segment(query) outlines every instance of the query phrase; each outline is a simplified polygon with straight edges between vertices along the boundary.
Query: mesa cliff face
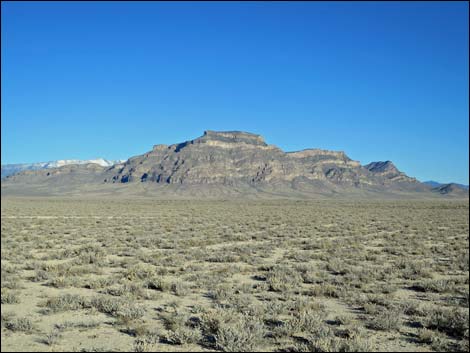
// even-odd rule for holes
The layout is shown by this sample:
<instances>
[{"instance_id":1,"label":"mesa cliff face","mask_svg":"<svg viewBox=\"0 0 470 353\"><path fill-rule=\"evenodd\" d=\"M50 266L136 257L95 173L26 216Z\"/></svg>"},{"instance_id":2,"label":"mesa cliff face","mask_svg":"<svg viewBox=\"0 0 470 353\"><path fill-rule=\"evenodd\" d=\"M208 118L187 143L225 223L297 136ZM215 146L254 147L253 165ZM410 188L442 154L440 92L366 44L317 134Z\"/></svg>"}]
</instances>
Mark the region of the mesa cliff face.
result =
<instances>
[{"instance_id":1,"label":"mesa cliff face","mask_svg":"<svg viewBox=\"0 0 470 353\"><path fill-rule=\"evenodd\" d=\"M391 161L381 162L374 162L364 166L348 157L344 152L315 149L309 149L293 152L285 152L276 146L267 144L261 135L237 131L205 131L201 137L181 143L169 145L155 145L150 152L130 158L124 162L105 167L89 164L68 166L47 170L20 172L2 180L2 194L50 194L61 195L66 194L81 195L85 193L118 193L122 195L172 195L205 197L256 196L304 197L353 195L377 197L399 195L409 195L421 197L444 195L398 170ZM451 190L444 196L451 196L455 192Z\"/></svg>"},{"instance_id":2,"label":"mesa cliff face","mask_svg":"<svg viewBox=\"0 0 470 353\"><path fill-rule=\"evenodd\" d=\"M105 183L113 183L151 182L165 184L210 184L233 185L241 184L258 185L269 183L290 183L301 180L305 182L318 181L344 186L352 186L356 187L387 184L397 176L387 173L380 173L361 166L359 162L351 160L344 152L311 149L295 152L284 152L276 146L268 145L261 136L245 132L233 131L222 132L206 131L203 136L193 140L168 146L164 145L157 145L148 153L134 157L122 164L115 165L106 171ZM417 181L397 171L401 181L408 183L414 188Z\"/></svg>"}]
</instances>

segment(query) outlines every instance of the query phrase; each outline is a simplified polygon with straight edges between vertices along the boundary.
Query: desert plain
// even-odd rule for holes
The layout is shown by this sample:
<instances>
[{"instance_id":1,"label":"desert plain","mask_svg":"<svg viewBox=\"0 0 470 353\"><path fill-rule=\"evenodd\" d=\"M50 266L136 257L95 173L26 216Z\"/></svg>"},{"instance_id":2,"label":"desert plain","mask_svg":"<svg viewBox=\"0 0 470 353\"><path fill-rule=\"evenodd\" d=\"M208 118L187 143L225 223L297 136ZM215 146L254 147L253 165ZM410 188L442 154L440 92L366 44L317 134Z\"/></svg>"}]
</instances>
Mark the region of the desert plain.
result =
<instances>
[{"instance_id":1,"label":"desert plain","mask_svg":"<svg viewBox=\"0 0 470 353\"><path fill-rule=\"evenodd\" d=\"M469 351L469 200L206 200L103 199L2 197L1 208L1 351L274 351L279 352L380 351Z\"/></svg>"}]
</instances>

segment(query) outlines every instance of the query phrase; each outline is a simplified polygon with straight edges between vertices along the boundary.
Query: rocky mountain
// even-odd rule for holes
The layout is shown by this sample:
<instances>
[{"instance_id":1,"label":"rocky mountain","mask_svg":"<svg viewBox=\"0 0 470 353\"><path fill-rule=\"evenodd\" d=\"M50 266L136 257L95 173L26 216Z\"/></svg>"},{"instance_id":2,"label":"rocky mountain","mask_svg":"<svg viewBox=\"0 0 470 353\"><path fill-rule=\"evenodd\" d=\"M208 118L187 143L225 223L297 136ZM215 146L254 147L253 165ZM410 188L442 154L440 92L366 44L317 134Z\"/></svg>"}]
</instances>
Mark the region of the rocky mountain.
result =
<instances>
[{"instance_id":1,"label":"rocky mountain","mask_svg":"<svg viewBox=\"0 0 470 353\"><path fill-rule=\"evenodd\" d=\"M56 168L61 167L66 165L77 164L89 164L87 163L97 164L104 167L108 167L114 165L112 164L123 162L122 160L114 161L107 160L102 158L90 160L58 160L54 161L33 163L13 164L9 164L1 165L1 178L26 170L35 170Z\"/></svg>"},{"instance_id":2,"label":"rocky mountain","mask_svg":"<svg viewBox=\"0 0 470 353\"><path fill-rule=\"evenodd\" d=\"M437 186L432 189L433 192L438 193L444 195L450 195L448 194L463 196L468 196L469 194L468 188L463 187L459 184L451 183L447 184L444 184Z\"/></svg>"},{"instance_id":3,"label":"rocky mountain","mask_svg":"<svg viewBox=\"0 0 470 353\"><path fill-rule=\"evenodd\" d=\"M383 162L372 162L364 166L368 170L376 175L392 180L406 180L410 179L405 174L399 171L396 167L391 161L387 161Z\"/></svg>"},{"instance_id":4,"label":"rocky mountain","mask_svg":"<svg viewBox=\"0 0 470 353\"><path fill-rule=\"evenodd\" d=\"M435 181L431 180L429 181L425 181L422 183L430 186L434 188L451 184L453 184L461 188L469 190L469 185L460 184L458 183L442 183Z\"/></svg>"},{"instance_id":5,"label":"rocky mountain","mask_svg":"<svg viewBox=\"0 0 470 353\"><path fill-rule=\"evenodd\" d=\"M439 195L426 185L398 170L392 162L374 162L364 166L348 157L344 152L312 149L286 153L276 146L267 144L260 135L237 131L205 131L201 137L181 143L169 145L155 145L151 151L108 167L88 164L67 166L58 168L19 172L2 180L2 194L29 193L38 194L82 194L87 193L104 194L198 197L342 197L346 196L371 197L427 197Z\"/></svg>"},{"instance_id":6,"label":"rocky mountain","mask_svg":"<svg viewBox=\"0 0 470 353\"><path fill-rule=\"evenodd\" d=\"M422 183L428 185L433 188L443 185L443 184L436 181L435 181L429 180L431 181L425 181Z\"/></svg>"},{"instance_id":7,"label":"rocky mountain","mask_svg":"<svg viewBox=\"0 0 470 353\"><path fill-rule=\"evenodd\" d=\"M232 185L243 184L257 186L273 183L321 182L330 188L337 186L366 187L387 185L391 187L416 189L422 185L415 179L408 177L403 173L399 172L391 162L375 162L363 167L356 161L351 160L344 152L310 149L294 152L285 152L273 145L268 145L261 136L244 132L232 131L224 132L206 131L202 137L179 144L169 145L155 145L150 152L129 159L123 164L118 164L106 171L107 178L103 182L111 183L152 182L160 184L213 184Z\"/></svg>"}]
</instances>

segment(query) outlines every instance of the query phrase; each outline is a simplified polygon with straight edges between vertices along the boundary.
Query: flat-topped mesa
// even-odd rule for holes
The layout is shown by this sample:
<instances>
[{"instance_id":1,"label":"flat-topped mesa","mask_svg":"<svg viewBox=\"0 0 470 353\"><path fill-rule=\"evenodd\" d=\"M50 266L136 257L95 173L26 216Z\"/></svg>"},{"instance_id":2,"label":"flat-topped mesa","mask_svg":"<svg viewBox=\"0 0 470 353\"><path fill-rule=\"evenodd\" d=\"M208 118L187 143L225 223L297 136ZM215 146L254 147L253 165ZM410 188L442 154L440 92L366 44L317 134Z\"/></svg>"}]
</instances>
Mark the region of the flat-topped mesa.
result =
<instances>
[{"instance_id":1,"label":"flat-topped mesa","mask_svg":"<svg viewBox=\"0 0 470 353\"><path fill-rule=\"evenodd\" d=\"M407 194L429 196L468 197L468 190L463 191L452 184L435 189L423 184L401 172L390 161L374 162L364 165L352 160L342 151L334 151L315 148L286 153L274 145L268 145L260 135L239 131L212 131L208 130L200 137L169 145L162 144L154 145L152 150L132 157L123 163L99 159L86 161L96 164L71 164L56 168L67 161L54 162L54 168L11 174L6 178L2 176L2 197L5 189L24 196L24 190L31 190L32 195L41 195L43 189L51 195L59 195L63 192L78 195L89 191L91 195L114 193L125 196L128 191L140 197L144 195L174 195L180 198L197 191L203 197L231 198L236 195L251 196L256 193L263 197L319 197L348 195L361 197L376 194L387 197L395 195L401 197ZM110 184L133 184L136 186L114 188ZM41 169L48 163L40 163ZM110 161L112 166L106 166Z\"/></svg>"},{"instance_id":2,"label":"flat-topped mesa","mask_svg":"<svg viewBox=\"0 0 470 353\"><path fill-rule=\"evenodd\" d=\"M194 140L194 143L206 143L210 142L233 143L242 143L251 145L262 146L267 146L267 145L263 138L259 135L251 133L239 131L214 131L208 130L204 131L204 135Z\"/></svg>"}]
</instances>

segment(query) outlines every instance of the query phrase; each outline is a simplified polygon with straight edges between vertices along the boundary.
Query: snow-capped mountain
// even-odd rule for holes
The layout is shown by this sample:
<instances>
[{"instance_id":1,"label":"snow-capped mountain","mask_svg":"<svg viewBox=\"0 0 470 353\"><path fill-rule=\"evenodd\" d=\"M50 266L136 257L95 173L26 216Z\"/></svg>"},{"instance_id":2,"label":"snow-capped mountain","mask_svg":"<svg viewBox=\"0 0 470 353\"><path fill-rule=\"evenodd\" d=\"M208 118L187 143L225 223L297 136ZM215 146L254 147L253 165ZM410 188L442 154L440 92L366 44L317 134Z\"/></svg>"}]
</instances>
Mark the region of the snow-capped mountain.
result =
<instances>
[{"instance_id":1,"label":"snow-capped mountain","mask_svg":"<svg viewBox=\"0 0 470 353\"><path fill-rule=\"evenodd\" d=\"M104 167L108 167L117 164L125 162L125 160L108 160L101 158L89 160L62 160L43 162L34 163L14 164L9 164L1 165L1 178L17 173L24 170L36 170L43 169L56 168L72 164L89 164L87 163L97 164Z\"/></svg>"},{"instance_id":2,"label":"snow-capped mountain","mask_svg":"<svg viewBox=\"0 0 470 353\"><path fill-rule=\"evenodd\" d=\"M112 161L101 158L97 158L99 159L87 160L60 160L47 162L41 164L44 164L44 168L54 168L72 164L86 164L91 163L100 165L104 167L106 167L119 163L123 162L123 160ZM40 164L42 163L37 163Z\"/></svg>"}]
</instances>

